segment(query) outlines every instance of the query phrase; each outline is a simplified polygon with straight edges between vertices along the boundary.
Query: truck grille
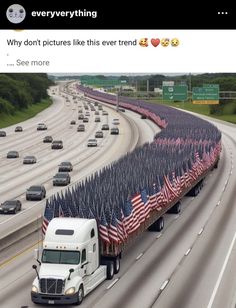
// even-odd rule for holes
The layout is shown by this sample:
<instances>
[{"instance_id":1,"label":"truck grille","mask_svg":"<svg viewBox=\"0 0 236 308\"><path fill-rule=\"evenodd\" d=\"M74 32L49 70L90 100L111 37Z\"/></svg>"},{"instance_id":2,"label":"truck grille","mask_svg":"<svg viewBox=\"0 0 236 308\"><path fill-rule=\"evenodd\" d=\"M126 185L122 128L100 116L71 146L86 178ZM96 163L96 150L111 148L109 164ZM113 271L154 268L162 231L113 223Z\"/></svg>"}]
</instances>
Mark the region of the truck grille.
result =
<instances>
[{"instance_id":1,"label":"truck grille","mask_svg":"<svg viewBox=\"0 0 236 308\"><path fill-rule=\"evenodd\" d=\"M42 293L51 294L61 294L63 293L64 285L64 280L60 279L55 279L49 278L47 279L43 278L41 279L40 280L40 289Z\"/></svg>"}]
</instances>

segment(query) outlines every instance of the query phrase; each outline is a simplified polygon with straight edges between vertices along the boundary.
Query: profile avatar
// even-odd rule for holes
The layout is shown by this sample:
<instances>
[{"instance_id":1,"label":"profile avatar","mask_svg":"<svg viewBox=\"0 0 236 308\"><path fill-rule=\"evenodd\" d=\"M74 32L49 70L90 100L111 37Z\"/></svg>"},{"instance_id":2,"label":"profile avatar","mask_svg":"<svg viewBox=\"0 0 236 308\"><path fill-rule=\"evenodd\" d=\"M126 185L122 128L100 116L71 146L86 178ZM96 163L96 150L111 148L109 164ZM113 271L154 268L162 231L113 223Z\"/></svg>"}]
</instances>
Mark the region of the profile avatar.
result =
<instances>
[{"instance_id":1,"label":"profile avatar","mask_svg":"<svg viewBox=\"0 0 236 308\"><path fill-rule=\"evenodd\" d=\"M6 12L7 19L12 23L17 24L21 22L25 19L26 15L26 12L23 6L18 4L11 4L13 5L9 6Z\"/></svg>"},{"instance_id":2,"label":"profile avatar","mask_svg":"<svg viewBox=\"0 0 236 308\"><path fill-rule=\"evenodd\" d=\"M139 45L143 47L148 47L148 38L141 38L139 41Z\"/></svg>"}]
</instances>

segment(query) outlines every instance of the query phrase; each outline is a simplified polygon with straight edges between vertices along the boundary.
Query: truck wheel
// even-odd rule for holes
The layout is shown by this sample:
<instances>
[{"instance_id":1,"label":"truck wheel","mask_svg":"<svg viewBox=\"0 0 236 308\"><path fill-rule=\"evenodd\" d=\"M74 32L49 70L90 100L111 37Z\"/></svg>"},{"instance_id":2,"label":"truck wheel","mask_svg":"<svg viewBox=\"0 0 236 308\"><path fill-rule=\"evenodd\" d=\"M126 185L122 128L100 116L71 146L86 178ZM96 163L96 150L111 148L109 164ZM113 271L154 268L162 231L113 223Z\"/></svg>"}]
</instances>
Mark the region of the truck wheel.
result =
<instances>
[{"instance_id":1,"label":"truck wheel","mask_svg":"<svg viewBox=\"0 0 236 308\"><path fill-rule=\"evenodd\" d=\"M107 263L107 280L111 280L113 278L114 274L114 262L109 260Z\"/></svg>"},{"instance_id":2,"label":"truck wheel","mask_svg":"<svg viewBox=\"0 0 236 308\"><path fill-rule=\"evenodd\" d=\"M119 256L115 258L114 261L114 272L116 275L119 271L120 269L120 260Z\"/></svg>"},{"instance_id":3,"label":"truck wheel","mask_svg":"<svg viewBox=\"0 0 236 308\"><path fill-rule=\"evenodd\" d=\"M181 209L181 203L179 202L177 202L174 206L167 211L167 213L173 214L177 214L180 213Z\"/></svg>"},{"instance_id":4,"label":"truck wheel","mask_svg":"<svg viewBox=\"0 0 236 308\"><path fill-rule=\"evenodd\" d=\"M77 300L76 304L79 305L82 303L84 296L84 292L82 284L79 288L78 293Z\"/></svg>"},{"instance_id":5,"label":"truck wheel","mask_svg":"<svg viewBox=\"0 0 236 308\"><path fill-rule=\"evenodd\" d=\"M156 226L156 231L159 232L164 228L164 219L165 218L161 217L155 222Z\"/></svg>"}]
</instances>

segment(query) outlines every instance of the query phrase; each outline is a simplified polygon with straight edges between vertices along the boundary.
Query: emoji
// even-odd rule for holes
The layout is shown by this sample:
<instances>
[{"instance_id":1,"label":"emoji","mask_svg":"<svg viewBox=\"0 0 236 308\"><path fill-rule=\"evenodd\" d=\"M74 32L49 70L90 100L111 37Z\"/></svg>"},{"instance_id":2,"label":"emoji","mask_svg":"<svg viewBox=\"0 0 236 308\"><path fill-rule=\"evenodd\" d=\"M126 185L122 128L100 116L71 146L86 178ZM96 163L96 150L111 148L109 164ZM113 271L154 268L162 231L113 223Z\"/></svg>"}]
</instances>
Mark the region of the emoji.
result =
<instances>
[{"instance_id":1,"label":"emoji","mask_svg":"<svg viewBox=\"0 0 236 308\"><path fill-rule=\"evenodd\" d=\"M164 48L165 47L169 46L170 40L169 38L165 38L161 39L161 44Z\"/></svg>"},{"instance_id":2,"label":"emoji","mask_svg":"<svg viewBox=\"0 0 236 308\"><path fill-rule=\"evenodd\" d=\"M160 43L160 39L158 38L152 38L151 40L151 44L155 47L157 47Z\"/></svg>"},{"instance_id":3,"label":"emoji","mask_svg":"<svg viewBox=\"0 0 236 308\"><path fill-rule=\"evenodd\" d=\"M141 38L139 41L139 45L143 47L148 47L148 38Z\"/></svg>"},{"instance_id":4,"label":"emoji","mask_svg":"<svg viewBox=\"0 0 236 308\"><path fill-rule=\"evenodd\" d=\"M177 38L173 38L171 41L171 46L173 47L177 47L180 43L179 39Z\"/></svg>"}]
</instances>

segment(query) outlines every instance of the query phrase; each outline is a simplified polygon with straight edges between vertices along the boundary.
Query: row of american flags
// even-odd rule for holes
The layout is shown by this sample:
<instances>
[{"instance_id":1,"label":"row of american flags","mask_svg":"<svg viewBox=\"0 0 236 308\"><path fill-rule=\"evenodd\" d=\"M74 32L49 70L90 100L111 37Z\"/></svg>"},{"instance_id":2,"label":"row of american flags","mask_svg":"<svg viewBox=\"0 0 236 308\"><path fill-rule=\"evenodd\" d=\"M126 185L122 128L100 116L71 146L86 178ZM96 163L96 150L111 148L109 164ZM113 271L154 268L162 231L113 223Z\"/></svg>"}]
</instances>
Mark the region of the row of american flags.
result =
<instances>
[{"instance_id":1,"label":"row of american flags","mask_svg":"<svg viewBox=\"0 0 236 308\"><path fill-rule=\"evenodd\" d=\"M209 123L193 116L165 106L160 106L142 102L124 99L125 108L131 105L130 109L138 108L138 112L145 112L153 117L163 129L160 133L156 135L153 142L144 145L127 154L112 164L95 173L84 181L46 200L43 227L43 233L45 233L49 222L54 217L70 217L95 218L98 222L101 240L107 245L118 245L126 241L130 234L136 232L145 221L149 218L153 211L160 211L170 203L178 200L184 191L193 186L197 179L209 169L218 158L221 150L221 134L216 127ZM112 103L114 99L108 94L99 92L99 99ZM94 97L97 93L90 89L86 90L87 94Z\"/></svg>"}]
</instances>

